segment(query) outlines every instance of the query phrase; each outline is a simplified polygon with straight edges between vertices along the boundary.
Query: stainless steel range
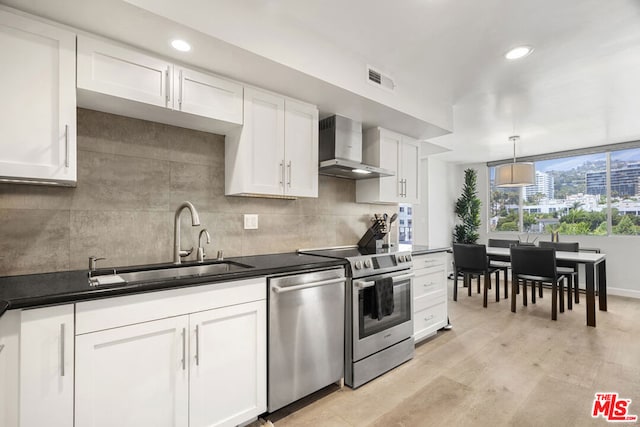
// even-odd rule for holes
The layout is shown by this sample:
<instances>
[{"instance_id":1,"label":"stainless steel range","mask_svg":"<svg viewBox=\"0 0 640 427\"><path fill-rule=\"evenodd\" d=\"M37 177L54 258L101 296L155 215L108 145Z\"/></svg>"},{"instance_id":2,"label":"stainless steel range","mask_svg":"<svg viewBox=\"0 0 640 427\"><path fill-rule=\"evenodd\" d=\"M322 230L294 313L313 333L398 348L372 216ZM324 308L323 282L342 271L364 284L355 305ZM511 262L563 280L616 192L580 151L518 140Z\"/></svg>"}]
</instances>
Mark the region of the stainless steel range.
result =
<instances>
[{"instance_id":1,"label":"stainless steel range","mask_svg":"<svg viewBox=\"0 0 640 427\"><path fill-rule=\"evenodd\" d=\"M345 343L345 383L351 387L356 388L412 358L414 353L412 306L412 260L410 252L385 249L373 250L352 246L345 247L299 250L301 253L347 260L349 264L347 269ZM393 284L392 309L383 316L377 315L374 301L376 288L384 278L391 278Z\"/></svg>"}]
</instances>

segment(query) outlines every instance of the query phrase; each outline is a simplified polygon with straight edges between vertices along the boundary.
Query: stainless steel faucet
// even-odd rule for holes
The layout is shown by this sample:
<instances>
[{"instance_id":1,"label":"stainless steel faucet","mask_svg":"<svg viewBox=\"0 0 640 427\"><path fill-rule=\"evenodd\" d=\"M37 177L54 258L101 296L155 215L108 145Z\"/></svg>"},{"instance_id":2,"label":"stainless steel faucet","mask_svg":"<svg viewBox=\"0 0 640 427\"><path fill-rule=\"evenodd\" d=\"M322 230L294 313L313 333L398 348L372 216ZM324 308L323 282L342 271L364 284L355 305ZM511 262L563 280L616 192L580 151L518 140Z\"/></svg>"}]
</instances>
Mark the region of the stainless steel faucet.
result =
<instances>
[{"instance_id":1,"label":"stainless steel faucet","mask_svg":"<svg viewBox=\"0 0 640 427\"><path fill-rule=\"evenodd\" d=\"M204 258L206 257L206 252L205 254L204 248L201 243L201 239L203 235L203 233L206 237L206 244L211 244L210 239L211 241L210 235L206 228L204 228L199 232L198 242L197 257L197 261L201 263L204 262Z\"/></svg>"},{"instance_id":2,"label":"stainless steel faucet","mask_svg":"<svg viewBox=\"0 0 640 427\"><path fill-rule=\"evenodd\" d=\"M182 210L186 208L189 209L191 216L192 226L200 226L200 221L198 213L194 205L190 201L185 201L176 209L174 220L174 245L173 264L181 264L181 257L185 257L191 254L193 250L193 246L190 250L182 250L180 240L180 217Z\"/></svg>"}]
</instances>

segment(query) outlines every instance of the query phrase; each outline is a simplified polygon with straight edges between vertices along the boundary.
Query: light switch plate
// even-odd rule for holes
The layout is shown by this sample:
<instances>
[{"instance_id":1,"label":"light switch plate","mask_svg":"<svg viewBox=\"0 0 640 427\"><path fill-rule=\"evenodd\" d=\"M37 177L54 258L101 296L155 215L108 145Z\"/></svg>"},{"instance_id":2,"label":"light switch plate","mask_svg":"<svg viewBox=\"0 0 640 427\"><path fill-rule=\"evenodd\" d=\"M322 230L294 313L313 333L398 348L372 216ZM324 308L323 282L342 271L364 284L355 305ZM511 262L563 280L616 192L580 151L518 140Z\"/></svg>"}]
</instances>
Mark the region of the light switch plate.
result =
<instances>
[{"instance_id":1,"label":"light switch plate","mask_svg":"<svg viewBox=\"0 0 640 427\"><path fill-rule=\"evenodd\" d=\"M250 229L258 229L258 215L256 214L244 214L244 228L245 230Z\"/></svg>"}]
</instances>

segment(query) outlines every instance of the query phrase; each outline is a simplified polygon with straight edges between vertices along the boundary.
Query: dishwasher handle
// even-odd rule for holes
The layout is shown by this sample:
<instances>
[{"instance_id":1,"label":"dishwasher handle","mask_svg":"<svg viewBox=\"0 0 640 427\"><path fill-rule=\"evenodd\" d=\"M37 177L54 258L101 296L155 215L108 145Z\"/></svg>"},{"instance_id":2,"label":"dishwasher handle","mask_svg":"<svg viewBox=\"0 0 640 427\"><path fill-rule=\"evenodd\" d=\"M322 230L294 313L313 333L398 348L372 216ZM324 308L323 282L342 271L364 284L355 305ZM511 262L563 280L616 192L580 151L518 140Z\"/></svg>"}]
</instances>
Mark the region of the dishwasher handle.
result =
<instances>
[{"instance_id":1,"label":"dishwasher handle","mask_svg":"<svg viewBox=\"0 0 640 427\"><path fill-rule=\"evenodd\" d=\"M362 289L374 286L375 285L375 281L354 281L353 283L357 288ZM394 282L409 279L414 277L416 275L413 273L410 273L406 274L397 276L393 276L392 278Z\"/></svg>"},{"instance_id":2,"label":"dishwasher handle","mask_svg":"<svg viewBox=\"0 0 640 427\"><path fill-rule=\"evenodd\" d=\"M322 286L340 283L345 283L347 279L346 277L338 278L320 281L308 283L292 286L286 287L282 287L275 285L272 286L273 291L277 293L283 293L301 290Z\"/></svg>"}]
</instances>

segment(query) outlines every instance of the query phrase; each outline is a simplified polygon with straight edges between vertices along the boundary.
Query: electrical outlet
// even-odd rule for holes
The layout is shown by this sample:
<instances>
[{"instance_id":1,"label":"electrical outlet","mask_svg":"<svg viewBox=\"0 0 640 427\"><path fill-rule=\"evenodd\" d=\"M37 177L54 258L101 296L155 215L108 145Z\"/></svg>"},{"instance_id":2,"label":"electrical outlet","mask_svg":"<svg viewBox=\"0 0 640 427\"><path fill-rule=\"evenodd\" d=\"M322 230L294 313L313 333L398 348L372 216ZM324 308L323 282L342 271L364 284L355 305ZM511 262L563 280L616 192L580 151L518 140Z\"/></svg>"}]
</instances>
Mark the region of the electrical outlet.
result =
<instances>
[{"instance_id":1,"label":"electrical outlet","mask_svg":"<svg viewBox=\"0 0 640 427\"><path fill-rule=\"evenodd\" d=\"M250 229L258 229L258 215L256 214L244 214L244 228L245 230Z\"/></svg>"}]
</instances>

